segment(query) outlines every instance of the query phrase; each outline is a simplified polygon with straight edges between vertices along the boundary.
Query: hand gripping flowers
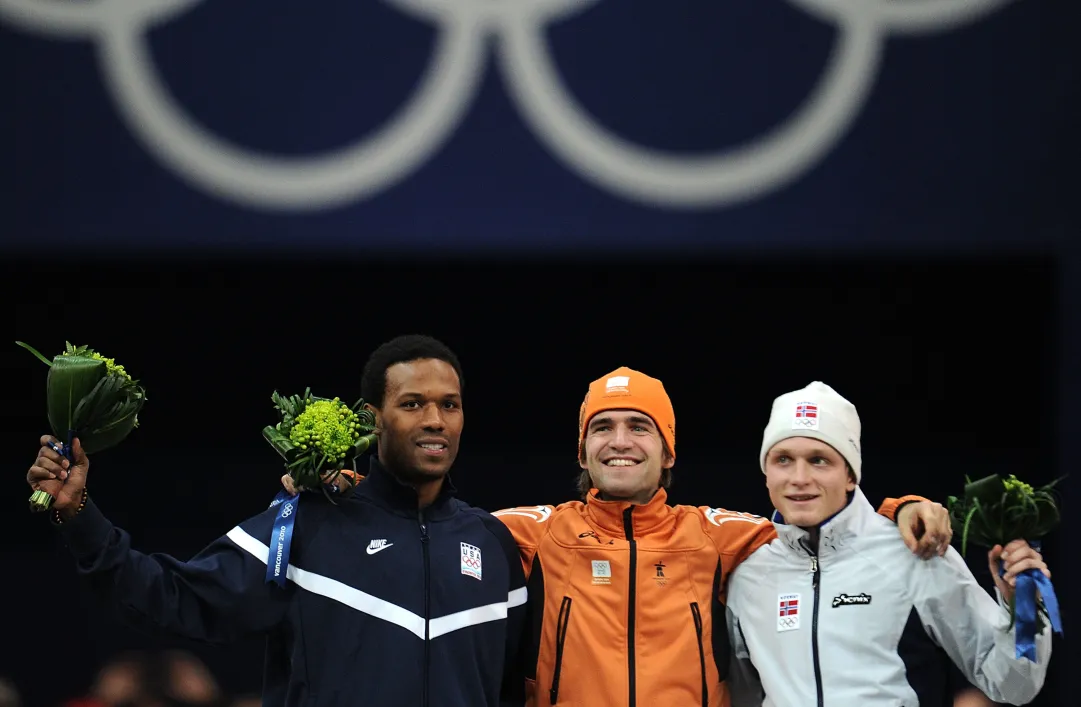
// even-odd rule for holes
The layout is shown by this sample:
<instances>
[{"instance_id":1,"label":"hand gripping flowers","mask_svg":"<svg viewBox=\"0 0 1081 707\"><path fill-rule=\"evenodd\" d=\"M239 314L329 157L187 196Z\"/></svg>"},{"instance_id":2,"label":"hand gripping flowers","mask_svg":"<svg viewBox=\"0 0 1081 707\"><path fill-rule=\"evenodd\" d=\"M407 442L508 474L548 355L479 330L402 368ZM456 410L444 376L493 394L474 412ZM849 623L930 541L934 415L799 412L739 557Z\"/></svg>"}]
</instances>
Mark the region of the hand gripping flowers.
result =
<instances>
[{"instance_id":1,"label":"hand gripping flowers","mask_svg":"<svg viewBox=\"0 0 1081 707\"><path fill-rule=\"evenodd\" d=\"M281 416L281 422L263 429L263 436L283 458L289 475L297 488L322 488L327 498L342 491L336 482L341 476L351 489L355 478L355 460L370 448L376 439L373 414L364 408L363 398L350 407L337 398L329 399L312 397L309 387L302 395L285 397L273 392L272 399ZM268 557L266 579L284 585L287 576L289 551L299 495L280 491L270 506L280 506L270 544L271 557ZM353 470L353 474L341 474L346 464Z\"/></svg>"},{"instance_id":2,"label":"hand gripping flowers","mask_svg":"<svg viewBox=\"0 0 1081 707\"><path fill-rule=\"evenodd\" d=\"M1059 524L1060 514L1051 490L1057 481L1037 489L1011 475L1003 480L997 473L975 481L967 479L963 494L960 498L952 496L947 499L952 524L962 527L962 553L966 552L969 540L986 547L1004 546L1012 540L1022 538L1039 551L1040 539ZM1037 589L1054 632L1062 634L1062 626L1057 599L1051 581L1038 570L1030 569L1017 576L1015 592L1009 603L1012 626L1017 623L1016 657L1035 661L1035 635L1043 629L1045 622L1037 607ZM1003 574L1001 559L999 573Z\"/></svg>"},{"instance_id":3,"label":"hand gripping flowers","mask_svg":"<svg viewBox=\"0 0 1081 707\"><path fill-rule=\"evenodd\" d=\"M47 414L53 436L67 441L57 450L71 461L71 444L77 436L85 452L91 454L114 446L125 439L138 424L138 415L145 402L145 390L126 371L123 366L85 346L76 347L65 341L65 350L51 361L26 343L16 341L18 345L28 350L50 367L47 382ZM49 510L55 498L40 488L31 495L30 508L35 512Z\"/></svg>"}]
</instances>

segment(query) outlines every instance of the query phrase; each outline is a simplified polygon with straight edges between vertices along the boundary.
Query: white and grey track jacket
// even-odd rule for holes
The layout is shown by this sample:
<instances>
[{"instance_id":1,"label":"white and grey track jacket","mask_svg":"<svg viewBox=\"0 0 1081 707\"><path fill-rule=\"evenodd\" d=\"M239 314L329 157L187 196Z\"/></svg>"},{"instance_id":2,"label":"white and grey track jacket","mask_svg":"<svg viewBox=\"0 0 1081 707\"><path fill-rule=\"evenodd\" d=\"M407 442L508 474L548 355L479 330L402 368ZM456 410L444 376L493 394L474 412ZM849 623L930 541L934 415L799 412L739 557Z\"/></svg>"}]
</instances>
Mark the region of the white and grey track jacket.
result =
<instances>
[{"instance_id":1,"label":"white and grey track jacket","mask_svg":"<svg viewBox=\"0 0 1081 707\"><path fill-rule=\"evenodd\" d=\"M1050 627L1036 637L1038 663L1015 658L1015 639L1006 608L979 585L959 554L951 547L944 557L921 560L905 546L895 524L877 514L857 487L850 505L822 526L817 554L803 529L775 521L779 537L744 561L728 579L727 612L734 661L728 683L734 707L923 707L952 704L943 692L932 688L927 674L942 669L943 660L929 656L941 647L972 683L995 701L1018 705L1030 703L1042 688L1051 651Z\"/></svg>"}]
</instances>

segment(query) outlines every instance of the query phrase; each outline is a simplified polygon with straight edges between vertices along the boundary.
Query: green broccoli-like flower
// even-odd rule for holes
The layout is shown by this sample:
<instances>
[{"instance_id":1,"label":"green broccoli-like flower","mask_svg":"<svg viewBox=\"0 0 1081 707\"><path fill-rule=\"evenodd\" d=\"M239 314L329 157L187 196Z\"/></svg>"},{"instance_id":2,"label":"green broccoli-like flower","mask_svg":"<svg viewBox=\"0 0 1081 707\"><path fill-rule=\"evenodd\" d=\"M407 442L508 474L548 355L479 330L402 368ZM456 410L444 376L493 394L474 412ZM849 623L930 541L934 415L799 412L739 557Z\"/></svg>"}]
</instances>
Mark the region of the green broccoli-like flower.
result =
<instances>
[{"instance_id":1,"label":"green broccoli-like flower","mask_svg":"<svg viewBox=\"0 0 1081 707\"><path fill-rule=\"evenodd\" d=\"M289 434L290 441L302 450L308 450L313 447L325 456L330 463L343 460L359 438L358 422L356 414L337 397L332 400L316 400L307 405L303 412L297 416Z\"/></svg>"},{"instance_id":2,"label":"green broccoli-like flower","mask_svg":"<svg viewBox=\"0 0 1081 707\"><path fill-rule=\"evenodd\" d=\"M1002 482L1007 492L1014 496L1020 498L1034 496L1034 490L1032 486L1018 479L1012 474Z\"/></svg>"},{"instance_id":3,"label":"green broccoli-like flower","mask_svg":"<svg viewBox=\"0 0 1081 707\"><path fill-rule=\"evenodd\" d=\"M263 436L285 461L290 476L298 488L322 488L324 494L334 502L330 489L337 493L340 489L335 483L344 468L375 444L376 435L374 414L364 407L363 398L350 407L338 398L329 399L313 397L308 387L302 395L282 396L276 390L271 398L281 418L276 425L263 427Z\"/></svg>"},{"instance_id":4,"label":"green broccoli-like flower","mask_svg":"<svg viewBox=\"0 0 1081 707\"><path fill-rule=\"evenodd\" d=\"M130 382L133 380L122 365L116 364L114 358L106 357L90 348L86 346L75 347L68 343L64 352L59 355L64 356L80 356L102 361L106 364L106 375L112 375L119 376Z\"/></svg>"},{"instance_id":5,"label":"green broccoli-like flower","mask_svg":"<svg viewBox=\"0 0 1081 707\"><path fill-rule=\"evenodd\" d=\"M123 365L116 364L114 359L105 357L98 353L95 352L91 354L91 358L104 361L106 366L107 375L117 375L129 381L133 380L131 377L126 371Z\"/></svg>"}]
</instances>

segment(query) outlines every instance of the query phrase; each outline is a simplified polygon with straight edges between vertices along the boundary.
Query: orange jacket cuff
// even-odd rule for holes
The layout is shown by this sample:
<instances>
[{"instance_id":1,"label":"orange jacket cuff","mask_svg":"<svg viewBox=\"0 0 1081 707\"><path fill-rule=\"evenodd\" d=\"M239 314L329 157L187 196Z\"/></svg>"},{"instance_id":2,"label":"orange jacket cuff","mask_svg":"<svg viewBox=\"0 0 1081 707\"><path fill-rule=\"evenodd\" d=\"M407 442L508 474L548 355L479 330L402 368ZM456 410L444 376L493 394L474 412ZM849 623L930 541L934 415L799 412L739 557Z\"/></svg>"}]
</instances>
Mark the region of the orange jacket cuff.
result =
<instances>
[{"instance_id":1,"label":"orange jacket cuff","mask_svg":"<svg viewBox=\"0 0 1081 707\"><path fill-rule=\"evenodd\" d=\"M895 522L896 522L896 516L902 507L910 503L930 501L929 499L916 495L906 495L897 499L891 498L885 499L877 512Z\"/></svg>"}]
</instances>

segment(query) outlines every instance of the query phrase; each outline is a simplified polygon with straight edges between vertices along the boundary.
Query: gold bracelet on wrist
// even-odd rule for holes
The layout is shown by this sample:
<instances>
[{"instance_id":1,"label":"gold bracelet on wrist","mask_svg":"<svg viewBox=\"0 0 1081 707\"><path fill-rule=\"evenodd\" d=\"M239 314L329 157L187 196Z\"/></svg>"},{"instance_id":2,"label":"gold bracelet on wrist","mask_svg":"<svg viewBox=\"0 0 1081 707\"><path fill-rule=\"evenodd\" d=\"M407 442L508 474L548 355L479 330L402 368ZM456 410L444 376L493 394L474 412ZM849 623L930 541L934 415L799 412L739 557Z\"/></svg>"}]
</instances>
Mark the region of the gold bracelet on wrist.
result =
<instances>
[{"instance_id":1,"label":"gold bracelet on wrist","mask_svg":"<svg viewBox=\"0 0 1081 707\"><path fill-rule=\"evenodd\" d=\"M72 517L73 518L83 511L88 501L88 492L85 486L82 491L82 495L80 503ZM61 515L59 510L54 509L52 521L56 524L61 525L65 522Z\"/></svg>"}]
</instances>

